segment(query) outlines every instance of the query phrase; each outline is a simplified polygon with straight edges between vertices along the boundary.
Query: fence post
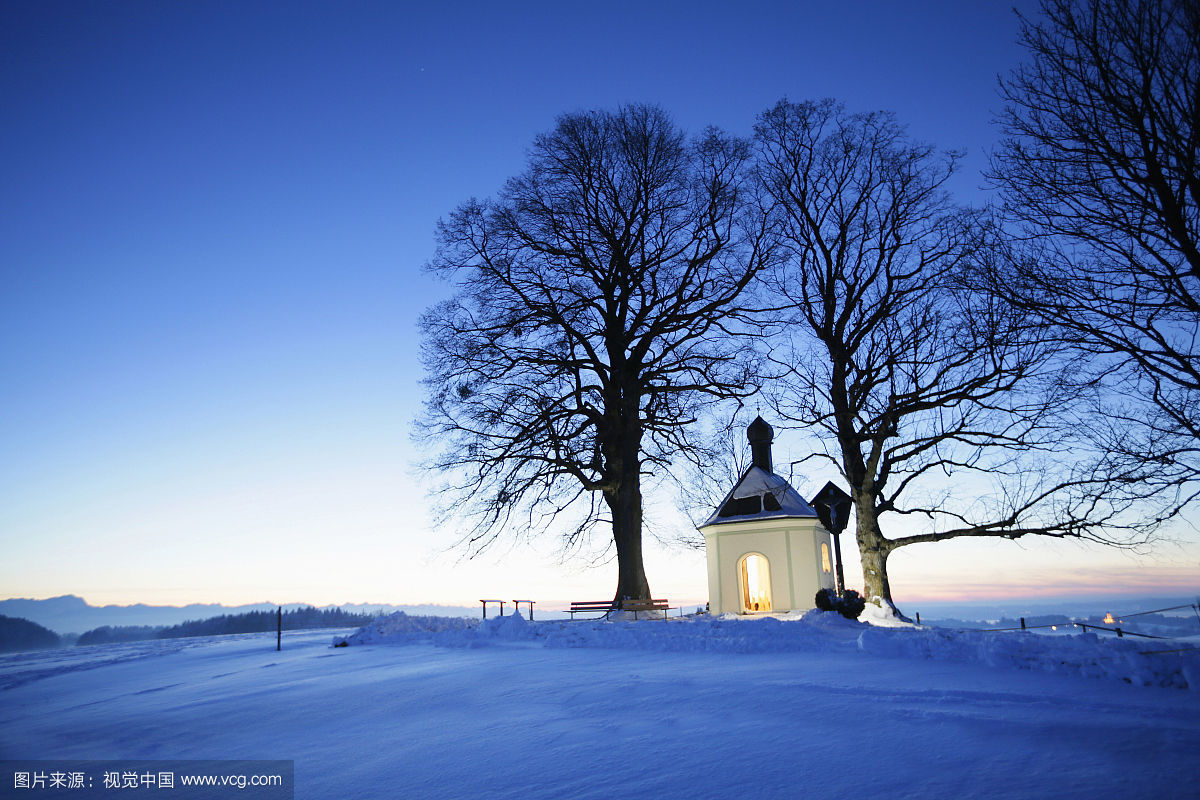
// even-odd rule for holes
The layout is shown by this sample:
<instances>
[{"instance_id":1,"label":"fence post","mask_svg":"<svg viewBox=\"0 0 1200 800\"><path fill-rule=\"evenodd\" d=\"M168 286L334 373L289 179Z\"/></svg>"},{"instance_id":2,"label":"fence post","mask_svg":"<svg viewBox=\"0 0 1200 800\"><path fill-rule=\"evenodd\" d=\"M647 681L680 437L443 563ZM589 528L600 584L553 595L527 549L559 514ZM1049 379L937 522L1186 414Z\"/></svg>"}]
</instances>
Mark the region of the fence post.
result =
<instances>
[{"instance_id":1,"label":"fence post","mask_svg":"<svg viewBox=\"0 0 1200 800\"><path fill-rule=\"evenodd\" d=\"M1123 633L1122 628L1118 627L1115 629L1117 634L1118 638L1123 638Z\"/></svg>"},{"instance_id":2,"label":"fence post","mask_svg":"<svg viewBox=\"0 0 1200 800\"><path fill-rule=\"evenodd\" d=\"M917 626L918 625L920 625L920 616L919 612L916 612L915 617Z\"/></svg>"},{"instance_id":3,"label":"fence post","mask_svg":"<svg viewBox=\"0 0 1200 800\"><path fill-rule=\"evenodd\" d=\"M1021 628L1023 631L1027 629L1026 626L1026 621L1024 617L1020 617Z\"/></svg>"},{"instance_id":4,"label":"fence post","mask_svg":"<svg viewBox=\"0 0 1200 800\"><path fill-rule=\"evenodd\" d=\"M282 609L280 606L277 610L277 651L281 651L282 613Z\"/></svg>"}]
</instances>

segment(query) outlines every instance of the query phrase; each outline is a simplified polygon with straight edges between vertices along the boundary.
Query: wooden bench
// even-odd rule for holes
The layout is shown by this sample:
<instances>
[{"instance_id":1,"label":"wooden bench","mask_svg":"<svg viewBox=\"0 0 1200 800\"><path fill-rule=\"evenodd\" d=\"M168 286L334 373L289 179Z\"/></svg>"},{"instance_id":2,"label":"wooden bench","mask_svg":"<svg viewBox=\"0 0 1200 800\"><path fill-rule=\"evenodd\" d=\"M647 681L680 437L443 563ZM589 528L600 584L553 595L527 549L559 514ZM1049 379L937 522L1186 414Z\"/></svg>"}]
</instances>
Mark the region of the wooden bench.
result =
<instances>
[{"instance_id":1,"label":"wooden bench","mask_svg":"<svg viewBox=\"0 0 1200 800\"><path fill-rule=\"evenodd\" d=\"M606 620L611 611L616 610L614 601L610 600L603 601L573 601L569 610L572 621L575 613L603 613L603 616Z\"/></svg>"},{"instance_id":2,"label":"wooden bench","mask_svg":"<svg viewBox=\"0 0 1200 800\"><path fill-rule=\"evenodd\" d=\"M480 601L483 605L483 609L482 618L486 620L487 616L486 612L488 603L498 603L500 607L500 617L504 616L503 610L505 601L501 599L480 599Z\"/></svg>"},{"instance_id":3,"label":"wooden bench","mask_svg":"<svg viewBox=\"0 0 1200 800\"><path fill-rule=\"evenodd\" d=\"M492 602L500 605L500 616L504 617L504 605L506 601L499 599L479 599L483 606L482 615L483 619L487 620L487 604ZM528 604L529 610L529 620L533 621L533 608L535 601L527 599L511 600L517 609L515 613L520 614L522 603Z\"/></svg>"},{"instance_id":4,"label":"wooden bench","mask_svg":"<svg viewBox=\"0 0 1200 800\"><path fill-rule=\"evenodd\" d=\"M667 600L663 599L653 599L641 601L623 601L621 604L621 610L633 612L635 620L637 620L639 612L644 612L659 611L663 612L663 620L667 619L670 608Z\"/></svg>"},{"instance_id":5,"label":"wooden bench","mask_svg":"<svg viewBox=\"0 0 1200 800\"><path fill-rule=\"evenodd\" d=\"M651 599L649 600L626 600L617 602L612 600L600 601L573 601L569 610L573 621L575 613L602 613L605 620L614 611L632 611L637 621L639 612L661 611L665 620L667 617L667 613L670 609L668 601L664 599Z\"/></svg>"}]
</instances>

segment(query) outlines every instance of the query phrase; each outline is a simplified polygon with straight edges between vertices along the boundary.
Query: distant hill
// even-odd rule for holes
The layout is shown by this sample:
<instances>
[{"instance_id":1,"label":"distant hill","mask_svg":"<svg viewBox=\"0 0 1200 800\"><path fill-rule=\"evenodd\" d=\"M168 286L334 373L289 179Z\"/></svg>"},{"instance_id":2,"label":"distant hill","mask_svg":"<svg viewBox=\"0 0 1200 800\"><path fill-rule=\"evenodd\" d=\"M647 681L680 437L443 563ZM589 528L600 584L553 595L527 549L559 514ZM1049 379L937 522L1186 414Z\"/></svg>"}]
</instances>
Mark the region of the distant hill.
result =
<instances>
[{"instance_id":1,"label":"distant hill","mask_svg":"<svg viewBox=\"0 0 1200 800\"><path fill-rule=\"evenodd\" d=\"M27 619L0 615L0 652L9 652L52 648L59 647L61 643L60 637L52 631Z\"/></svg>"},{"instance_id":2,"label":"distant hill","mask_svg":"<svg viewBox=\"0 0 1200 800\"><path fill-rule=\"evenodd\" d=\"M80 597L71 594L47 599L20 598L0 600L0 615L24 618L61 634L80 633L103 627L149 627L160 628L223 615L232 615L274 610L279 606L267 602L234 606L215 604L190 604L185 606L121 605L92 606ZM351 613L380 614L402 610L409 614L444 616L477 616L480 609L454 606L370 604L360 603L320 607L324 609L338 608ZM303 603L283 604L285 612L310 606Z\"/></svg>"},{"instance_id":3,"label":"distant hill","mask_svg":"<svg viewBox=\"0 0 1200 800\"><path fill-rule=\"evenodd\" d=\"M61 634L81 632L104 626L149 626L160 627L182 623L186 620L216 616L221 614L271 610L275 607L266 603L232 607L215 604L193 604L180 607L137 604L126 606L111 605L98 607L89 605L84 599L72 594L42 600L24 599L12 599L0 601L0 614L18 616L34 621Z\"/></svg>"}]
</instances>

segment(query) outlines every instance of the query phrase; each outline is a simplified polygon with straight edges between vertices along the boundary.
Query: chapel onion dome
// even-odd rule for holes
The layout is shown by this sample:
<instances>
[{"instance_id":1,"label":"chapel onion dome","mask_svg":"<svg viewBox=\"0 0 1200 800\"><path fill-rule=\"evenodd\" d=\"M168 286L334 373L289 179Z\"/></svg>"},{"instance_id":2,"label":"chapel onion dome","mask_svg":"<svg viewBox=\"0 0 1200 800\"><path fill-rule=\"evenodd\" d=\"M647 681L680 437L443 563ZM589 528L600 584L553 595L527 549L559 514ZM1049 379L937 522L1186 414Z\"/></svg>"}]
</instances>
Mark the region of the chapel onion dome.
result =
<instances>
[{"instance_id":1,"label":"chapel onion dome","mask_svg":"<svg viewBox=\"0 0 1200 800\"><path fill-rule=\"evenodd\" d=\"M757 416L747 427L747 438L751 444L762 442L769 444L773 442L773 429L761 416Z\"/></svg>"},{"instance_id":2,"label":"chapel onion dome","mask_svg":"<svg viewBox=\"0 0 1200 800\"><path fill-rule=\"evenodd\" d=\"M758 415L755 419L747 428L747 438L751 447L752 463L768 472L772 472L771 446L773 439L773 428Z\"/></svg>"}]
</instances>

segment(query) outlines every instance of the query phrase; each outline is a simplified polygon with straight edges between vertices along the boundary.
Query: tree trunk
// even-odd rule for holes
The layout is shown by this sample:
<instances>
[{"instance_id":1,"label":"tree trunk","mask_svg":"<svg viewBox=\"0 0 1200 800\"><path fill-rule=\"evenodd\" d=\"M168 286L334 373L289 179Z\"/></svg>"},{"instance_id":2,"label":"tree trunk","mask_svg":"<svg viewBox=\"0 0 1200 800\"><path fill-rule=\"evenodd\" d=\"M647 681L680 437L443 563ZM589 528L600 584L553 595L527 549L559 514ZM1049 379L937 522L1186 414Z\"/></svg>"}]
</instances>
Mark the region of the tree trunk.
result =
<instances>
[{"instance_id":1,"label":"tree trunk","mask_svg":"<svg viewBox=\"0 0 1200 800\"><path fill-rule=\"evenodd\" d=\"M635 468L632 475L621 481L616 491L605 495L612 515L613 535L617 553L618 571L618 583L614 600L625 599L645 600L652 599L643 564L642 549L642 501L640 489L640 476Z\"/></svg>"},{"instance_id":2,"label":"tree trunk","mask_svg":"<svg viewBox=\"0 0 1200 800\"><path fill-rule=\"evenodd\" d=\"M640 417L636 403L637 391L627 390L621 398L614 398L611 407L619 410L614 416L612 429L616 431L608 453L608 466L615 479L613 487L603 493L611 513L614 543L617 551L618 571L618 583L614 599L649 600L651 596L643 564L642 541L643 506L640 486L641 472L641 438Z\"/></svg>"},{"instance_id":3,"label":"tree trunk","mask_svg":"<svg viewBox=\"0 0 1200 800\"><path fill-rule=\"evenodd\" d=\"M871 601L877 598L884 609L903 621L911 621L899 611L892 600L887 570L887 560L894 547L880 532L876 510L869 494L863 493L855 500L856 520L856 539L860 552L863 574L865 599Z\"/></svg>"}]
</instances>

